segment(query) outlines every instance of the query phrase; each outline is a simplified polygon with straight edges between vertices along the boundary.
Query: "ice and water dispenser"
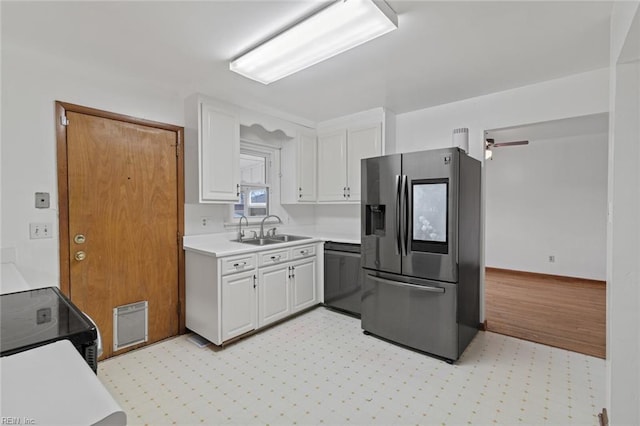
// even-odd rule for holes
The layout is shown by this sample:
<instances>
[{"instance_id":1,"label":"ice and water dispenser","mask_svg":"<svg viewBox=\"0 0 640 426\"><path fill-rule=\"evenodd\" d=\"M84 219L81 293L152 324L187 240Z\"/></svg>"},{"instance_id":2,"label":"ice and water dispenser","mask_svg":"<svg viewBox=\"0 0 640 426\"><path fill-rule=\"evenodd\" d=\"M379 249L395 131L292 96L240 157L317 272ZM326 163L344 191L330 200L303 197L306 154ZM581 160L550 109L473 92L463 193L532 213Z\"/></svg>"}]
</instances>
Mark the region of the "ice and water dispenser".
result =
<instances>
[{"instance_id":1,"label":"ice and water dispenser","mask_svg":"<svg viewBox=\"0 0 640 426\"><path fill-rule=\"evenodd\" d=\"M365 216L365 235L370 235L385 236L385 205L380 205L376 204L374 205L366 205Z\"/></svg>"}]
</instances>

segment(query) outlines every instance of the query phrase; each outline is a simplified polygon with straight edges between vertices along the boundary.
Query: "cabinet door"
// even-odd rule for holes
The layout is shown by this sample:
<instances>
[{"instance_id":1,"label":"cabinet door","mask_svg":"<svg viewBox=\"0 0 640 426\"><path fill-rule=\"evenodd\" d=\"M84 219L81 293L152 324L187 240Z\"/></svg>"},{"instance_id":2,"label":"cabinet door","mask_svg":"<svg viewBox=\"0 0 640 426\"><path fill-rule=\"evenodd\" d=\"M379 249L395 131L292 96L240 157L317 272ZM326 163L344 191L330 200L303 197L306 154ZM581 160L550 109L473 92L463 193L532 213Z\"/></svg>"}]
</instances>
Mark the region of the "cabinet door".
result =
<instances>
[{"instance_id":1,"label":"cabinet door","mask_svg":"<svg viewBox=\"0 0 640 426\"><path fill-rule=\"evenodd\" d=\"M316 280L316 267L317 263L315 257L292 263L291 279L292 287L292 313L296 312L314 305L317 303Z\"/></svg>"},{"instance_id":2,"label":"cabinet door","mask_svg":"<svg viewBox=\"0 0 640 426\"><path fill-rule=\"evenodd\" d=\"M202 102L201 107L200 152L199 160L200 164L200 202L215 202L232 203L238 201L240 139L239 134L239 121L238 116Z\"/></svg>"},{"instance_id":3,"label":"cabinet door","mask_svg":"<svg viewBox=\"0 0 640 426\"><path fill-rule=\"evenodd\" d=\"M347 158L346 145L346 130L338 131L318 136L318 201L346 201L346 162Z\"/></svg>"},{"instance_id":4,"label":"cabinet door","mask_svg":"<svg viewBox=\"0 0 640 426\"><path fill-rule=\"evenodd\" d=\"M382 152L381 147L381 125L377 124L371 126L349 129L348 133L347 156L347 174L348 200L360 202L361 197L361 159L380 156Z\"/></svg>"},{"instance_id":5,"label":"cabinet door","mask_svg":"<svg viewBox=\"0 0 640 426\"><path fill-rule=\"evenodd\" d=\"M256 329L256 290L254 286L256 279L254 270L247 272L235 274L222 277L222 340L225 341L252 330Z\"/></svg>"},{"instance_id":6,"label":"cabinet door","mask_svg":"<svg viewBox=\"0 0 640 426\"><path fill-rule=\"evenodd\" d=\"M316 149L317 145L315 135L311 134L301 134L298 143L297 173L298 187L298 195L299 201L316 201Z\"/></svg>"},{"instance_id":7,"label":"cabinet door","mask_svg":"<svg viewBox=\"0 0 640 426\"><path fill-rule=\"evenodd\" d=\"M290 295L288 282L290 273L288 265L279 265L271 267L259 269L258 280L258 315L259 319L258 324L261 327L285 317L289 315L291 311L290 306Z\"/></svg>"}]
</instances>

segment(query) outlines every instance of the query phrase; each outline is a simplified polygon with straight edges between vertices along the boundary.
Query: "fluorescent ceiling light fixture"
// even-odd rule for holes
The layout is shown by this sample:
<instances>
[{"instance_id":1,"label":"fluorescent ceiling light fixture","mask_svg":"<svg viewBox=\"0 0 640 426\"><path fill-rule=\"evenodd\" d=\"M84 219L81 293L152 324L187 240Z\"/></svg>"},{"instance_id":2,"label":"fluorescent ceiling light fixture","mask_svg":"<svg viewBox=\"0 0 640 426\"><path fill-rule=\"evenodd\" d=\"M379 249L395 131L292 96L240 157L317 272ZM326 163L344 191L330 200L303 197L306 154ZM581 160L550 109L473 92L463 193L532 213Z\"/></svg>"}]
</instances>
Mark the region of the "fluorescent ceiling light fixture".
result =
<instances>
[{"instance_id":1,"label":"fluorescent ceiling light fixture","mask_svg":"<svg viewBox=\"0 0 640 426\"><path fill-rule=\"evenodd\" d=\"M239 57L230 63L230 70L264 84L268 84L327 59L397 29L397 15L384 1L372 0L339 0Z\"/></svg>"}]
</instances>

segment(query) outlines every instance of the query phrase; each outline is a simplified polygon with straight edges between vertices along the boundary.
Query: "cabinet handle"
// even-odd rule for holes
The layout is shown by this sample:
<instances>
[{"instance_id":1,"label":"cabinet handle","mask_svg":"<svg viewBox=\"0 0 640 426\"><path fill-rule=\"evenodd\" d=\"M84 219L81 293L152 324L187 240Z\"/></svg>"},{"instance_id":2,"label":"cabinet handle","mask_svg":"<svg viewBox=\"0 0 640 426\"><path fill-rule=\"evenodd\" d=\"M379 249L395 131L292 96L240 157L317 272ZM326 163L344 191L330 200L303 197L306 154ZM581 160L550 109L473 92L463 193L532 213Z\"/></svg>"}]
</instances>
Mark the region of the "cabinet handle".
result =
<instances>
[{"instance_id":1,"label":"cabinet handle","mask_svg":"<svg viewBox=\"0 0 640 426\"><path fill-rule=\"evenodd\" d=\"M347 187L347 197L350 198L350 187Z\"/></svg>"},{"instance_id":2,"label":"cabinet handle","mask_svg":"<svg viewBox=\"0 0 640 426\"><path fill-rule=\"evenodd\" d=\"M288 269L288 278L289 278L293 277L291 275L291 266L289 266Z\"/></svg>"},{"instance_id":3,"label":"cabinet handle","mask_svg":"<svg viewBox=\"0 0 640 426\"><path fill-rule=\"evenodd\" d=\"M309 253L309 250L307 249L303 250L300 250L300 254L305 255Z\"/></svg>"},{"instance_id":4,"label":"cabinet handle","mask_svg":"<svg viewBox=\"0 0 640 426\"><path fill-rule=\"evenodd\" d=\"M291 278L295 278L295 267L293 266L291 266L291 272L292 270Z\"/></svg>"},{"instance_id":5,"label":"cabinet handle","mask_svg":"<svg viewBox=\"0 0 640 426\"><path fill-rule=\"evenodd\" d=\"M277 255L279 256L271 256L270 259L274 261L279 261L281 259L281 255Z\"/></svg>"},{"instance_id":6,"label":"cabinet handle","mask_svg":"<svg viewBox=\"0 0 640 426\"><path fill-rule=\"evenodd\" d=\"M256 282L257 278L255 274L253 276L253 287L255 290L256 286Z\"/></svg>"},{"instance_id":7,"label":"cabinet handle","mask_svg":"<svg viewBox=\"0 0 640 426\"><path fill-rule=\"evenodd\" d=\"M347 192L347 187L343 187L343 197L345 198L347 197L346 190Z\"/></svg>"},{"instance_id":8,"label":"cabinet handle","mask_svg":"<svg viewBox=\"0 0 640 426\"><path fill-rule=\"evenodd\" d=\"M236 186L237 188L237 192L236 194L239 198L240 192L240 185L238 184Z\"/></svg>"},{"instance_id":9,"label":"cabinet handle","mask_svg":"<svg viewBox=\"0 0 640 426\"><path fill-rule=\"evenodd\" d=\"M248 263L245 261L243 262L234 263L233 266L237 268L239 267L243 267Z\"/></svg>"}]
</instances>

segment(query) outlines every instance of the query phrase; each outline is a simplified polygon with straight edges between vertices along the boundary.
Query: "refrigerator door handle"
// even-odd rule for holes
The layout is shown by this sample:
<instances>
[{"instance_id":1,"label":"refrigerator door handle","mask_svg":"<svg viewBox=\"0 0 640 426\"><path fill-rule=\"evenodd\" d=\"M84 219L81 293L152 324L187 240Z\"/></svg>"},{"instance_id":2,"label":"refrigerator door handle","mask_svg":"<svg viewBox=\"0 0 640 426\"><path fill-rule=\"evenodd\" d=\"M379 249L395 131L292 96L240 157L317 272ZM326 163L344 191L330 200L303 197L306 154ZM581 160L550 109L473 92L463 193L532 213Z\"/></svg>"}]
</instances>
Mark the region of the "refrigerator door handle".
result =
<instances>
[{"instance_id":1,"label":"refrigerator door handle","mask_svg":"<svg viewBox=\"0 0 640 426\"><path fill-rule=\"evenodd\" d=\"M401 184L400 175L396 175L396 188L395 211L395 226L396 248L396 254L402 254L401 227Z\"/></svg>"},{"instance_id":2,"label":"refrigerator door handle","mask_svg":"<svg viewBox=\"0 0 640 426\"><path fill-rule=\"evenodd\" d=\"M440 293L444 293L445 289L441 287L425 286L412 284L391 280L378 277L368 274L368 276L371 280L386 284L402 287L409 287L413 289L430 292Z\"/></svg>"},{"instance_id":3,"label":"refrigerator door handle","mask_svg":"<svg viewBox=\"0 0 640 426\"><path fill-rule=\"evenodd\" d=\"M401 250L403 256L407 256L409 243L408 238L409 223L410 217L409 219L408 192L408 182L407 175L402 175L401 188L401 205L402 203L401 212L402 231L401 240Z\"/></svg>"}]
</instances>

